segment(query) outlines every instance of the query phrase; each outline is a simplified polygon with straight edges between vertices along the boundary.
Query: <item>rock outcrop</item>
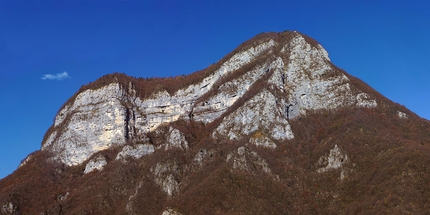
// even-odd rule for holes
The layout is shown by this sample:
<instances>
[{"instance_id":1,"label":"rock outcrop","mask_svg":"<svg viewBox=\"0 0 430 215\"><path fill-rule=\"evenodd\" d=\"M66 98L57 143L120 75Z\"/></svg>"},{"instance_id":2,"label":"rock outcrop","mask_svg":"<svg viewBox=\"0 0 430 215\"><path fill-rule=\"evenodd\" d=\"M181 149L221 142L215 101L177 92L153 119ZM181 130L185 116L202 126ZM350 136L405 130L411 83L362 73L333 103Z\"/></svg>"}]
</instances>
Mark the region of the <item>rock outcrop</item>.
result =
<instances>
[{"instance_id":1,"label":"rock outcrop","mask_svg":"<svg viewBox=\"0 0 430 215\"><path fill-rule=\"evenodd\" d=\"M121 151L117 154L116 159L119 160L125 160L129 157L131 158L138 159L146 155L148 155L154 153L155 149L153 145L147 144L136 144L132 146L128 145L123 147Z\"/></svg>"},{"instance_id":2,"label":"rock outcrop","mask_svg":"<svg viewBox=\"0 0 430 215\"><path fill-rule=\"evenodd\" d=\"M146 98L139 97L131 82L127 84L115 82L96 89L89 89L79 93L74 100L61 109L55 119L53 129L42 144L42 150L51 151L54 159L70 166L79 165L96 153L113 147L122 146L129 142L135 143L144 142L148 133L154 131L160 126L183 119L198 121L208 124L217 120L221 121L212 134L214 138L238 139L256 132L262 132L267 138L263 141L252 141L258 145L265 145L273 148L276 145L267 143L269 139L282 141L295 138L288 121L309 111L323 109L333 109L354 104L360 107L372 108L377 106L376 100L369 95L352 86L347 76L335 68L331 63L327 53L320 45L307 42L306 37L293 31L289 40L278 40L270 37L236 52L211 74L200 82L179 90L172 95L162 90ZM173 129L165 148L172 147L179 143L178 147L187 148L186 140ZM252 97L250 92L256 92ZM249 71L243 69L248 66Z\"/></svg>"},{"instance_id":3,"label":"rock outcrop","mask_svg":"<svg viewBox=\"0 0 430 215\"><path fill-rule=\"evenodd\" d=\"M318 173L322 173L331 170L337 169L341 169L341 172L340 179L344 179L347 171L345 170L344 166L348 161L348 157L343 150L336 145L335 145L333 149L332 148L327 156L322 156L318 161L318 165L323 166L317 170Z\"/></svg>"},{"instance_id":4,"label":"rock outcrop","mask_svg":"<svg viewBox=\"0 0 430 215\"><path fill-rule=\"evenodd\" d=\"M388 100L365 84L333 65L326 50L314 40L297 32L262 34L244 43L220 61L206 69L190 75L172 78L134 78L118 73L107 75L81 88L59 111L52 126L45 135L40 151L30 154L21 164L11 180L0 181L0 205L2 214L102 214L107 212L137 214L311 214L361 213L361 209L389 205L392 209L384 212L394 214L403 214L405 208L419 208L430 193L415 189L430 183L425 164L429 157L425 147L430 140L428 124L405 108ZM411 200L403 191L408 185L412 194L422 199L410 204L403 204ZM380 184L397 188L385 194ZM397 171L392 168L405 168L393 178L385 176ZM375 203L360 205L369 198ZM392 194L397 192L401 196L394 200ZM13 186L12 179L22 184Z\"/></svg>"}]
</instances>

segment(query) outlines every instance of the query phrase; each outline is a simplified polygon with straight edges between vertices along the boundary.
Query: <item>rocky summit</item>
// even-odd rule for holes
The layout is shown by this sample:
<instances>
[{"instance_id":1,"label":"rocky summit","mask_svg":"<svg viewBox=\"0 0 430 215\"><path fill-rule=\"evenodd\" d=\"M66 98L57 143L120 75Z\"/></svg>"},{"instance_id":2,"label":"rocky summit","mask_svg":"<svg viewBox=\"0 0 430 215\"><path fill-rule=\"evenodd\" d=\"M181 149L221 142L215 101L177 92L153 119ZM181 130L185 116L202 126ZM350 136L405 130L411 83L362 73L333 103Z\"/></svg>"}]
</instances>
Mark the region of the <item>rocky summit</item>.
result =
<instances>
[{"instance_id":1,"label":"rocky summit","mask_svg":"<svg viewBox=\"0 0 430 215\"><path fill-rule=\"evenodd\" d=\"M358 79L332 64L326 50L315 40L298 32L286 32L279 33L263 33L247 41L215 64L189 75L170 78L134 78L121 73L110 74L84 86L60 108L52 125L45 134L40 150L30 154L12 174L0 181L0 214L160 214L164 215L199 214L425 214L430 214L430 122L417 116L406 108L389 100Z\"/></svg>"}]
</instances>

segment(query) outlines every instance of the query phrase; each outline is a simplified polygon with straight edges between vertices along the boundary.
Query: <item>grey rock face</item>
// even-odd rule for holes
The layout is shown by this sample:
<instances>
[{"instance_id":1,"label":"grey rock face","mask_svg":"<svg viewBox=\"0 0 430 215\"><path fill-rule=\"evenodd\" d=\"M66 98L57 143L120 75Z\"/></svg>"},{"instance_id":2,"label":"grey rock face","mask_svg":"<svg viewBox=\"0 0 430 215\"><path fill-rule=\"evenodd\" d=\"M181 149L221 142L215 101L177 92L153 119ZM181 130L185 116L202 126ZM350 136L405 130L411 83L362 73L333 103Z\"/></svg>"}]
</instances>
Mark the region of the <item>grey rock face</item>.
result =
<instances>
[{"instance_id":1,"label":"grey rock face","mask_svg":"<svg viewBox=\"0 0 430 215\"><path fill-rule=\"evenodd\" d=\"M184 134L177 129L170 127L169 130L166 142L165 149L173 148L188 149L188 143L185 138Z\"/></svg>"},{"instance_id":2,"label":"grey rock face","mask_svg":"<svg viewBox=\"0 0 430 215\"><path fill-rule=\"evenodd\" d=\"M71 166L80 164L89 158L92 154L109 148L113 146L123 144L126 140L125 126L126 118L126 108L121 104L122 98L126 96L118 83L114 83L96 90L87 90L78 95L74 103L63 108L57 116L54 125L59 128L52 133L43 144L42 150L49 150L55 154L54 159Z\"/></svg>"},{"instance_id":3,"label":"grey rock face","mask_svg":"<svg viewBox=\"0 0 430 215\"><path fill-rule=\"evenodd\" d=\"M242 170L245 171L249 171L251 172L256 170L262 172L271 174L272 172L268 165L266 161L258 155L255 151L251 151L246 147L241 146L236 150L238 151L234 151L227 155L226 163L232 162L233 168L234 169Z\"/></svg>"},{"instance_id":4,"label":"grey rock face","mask_svg":"<svg viewBox=\"0 0 430 215\"><path fill-rule=\"evenodd\" d=\"M333 169L341 169L341 173L340 177L341 181L345 176L347 172L346 170L347 170L344 166L349 160L348 156L347 155L341 148L336 145L335 145L333 149L331 149L328 155L320 157L318 161L318 165L323 166L317 170L318 173L322 173Z\"/></svg>"},{"instance_id":5,"label":"grey rock face","mask_svg":"<svg viewBox=\"0 0 430 215\"><path fill-rule=\"evenodd\" d=\"M163 211L162 215L180 215L182 214L178 212L171 208L166 209L165 211Z\"/></svg>"},{"instance_id":6,"label":"grey rock face","mask_svg":"<svg viewBox=\"0 0 430 215\"><path fill-rule=\"evenodd\" d=\"M17 209L15 205L11 202L7 203L3 205L2 204L1 213L4 214L14 214L16 213L16 209Z\"/></svg>"},{"instance_id":7,"label":"grey rock face","mask_svg":"<svg viewBox=\"0 0 430 215\"><path fill-rule=\"evenodd\" d=\"M23 160L21 162L18 168L19 168L25 165L26 164L28 164L26 163L32 159L32 155L31 154L29 155Z\"/></svg>"},{"instance_id":8,"label":"grey rock face","mask_svg":"<svg viewBox=\"0 0 430 215\"><path fill-rule=\"evenodd\" d=\"M298 35L292 39L292 41L284 46L281 52L285 53L289 53L288 63L284 70L277 70L271 78L269 82L275 85L279 89L287 93L288 95L284 104L287 118L292 119L300 115L304 115L308 110L329 109L334 109L343 106L354 105L356 102L358 107L376 107L376 101L372 99L366 93L360 93L361 96L355 95L351 87L350 82L346 75L335 71L331 64L327 52L319 45L315 47L305 41L304 36Z\"/></svg>"},{"instance_id":9,"label":"grey rock face","mask_svg":"<svg viewBox=\"0 0 430 215\"><path fill-rule=\"evenodd\" d=\"M155 148L153 145L149 144L136 144L132 146L128 145L123 147L121 151L117 154L116 160L120 160L125 161L127 157L132 157L130 158L138 159L146 155L148 155L154 153L155 149Z\"/></svg>"},{"instance_id":10,"label":"grey rock face","mask_svg":"<svg viewBox=\"0 0 430 215\"><path fill-rule=\"evenodd\" d=\"M164 146L155 148L149 144L147 134L154 131L162 125L167 125L180 119L211 123L219 119L217 126L212 133L213 138L239 139L260 132L264 137L251 137L250 142L258 146L276 148L274 141L286 141L294 138L289 121L312 110L325 109L334 109L339 107L355 105L364 108L373 108L378 105L375 99L370 95L360 91L353 86L347 76L333 67L326 51L319 44L311 45L300 33L293 33L293 39L283 42L278 42L273 39L263 40L237 52L224 62L219 68L199 82L179 90L172 95L164 91L157 92L144 99L140 98L132 84L125 85L115 82L97 89L89 89L82 92L71 102L59 111L55 118L54 127L42 144L42 150L52 152L52 159L69 166L80 165L96 153L114 147L121 147L127 144L117 156L117 160L131 157L136 159L159 150L164 150L174 147L186 150L189 144L179 130L171 129L168 134ZM174 182L166 177L158 183L163 184L171 184L168 193L175 193ZM251 68L237 76L230 76L242 68Z\"/></svg>"},{"instance_id":11,"label":"grey rock face","mask_svg":"<svg viewBox=\"0 0 430 215\"><path fill-rule=\"evenodd\" d=\"M254 84L268 69L268 65L264 64L258 68L248 72L245 74L229 82L222 84L218 89L218 93L210 98L195 105L193 112L194 116L193 119L197 121L201 121L206 123L214 121L215 119L219 117L240 98L248 91L252 84Z\"/></svg>"},{"instance_id":12,"label":"grey rock face","mask_svg":"<svg viewBox=\"0 0 430 215\"><path fill-rule=\"evenodd\" d=\"M295 138L288 122L279 112L277 109L276 98L273 94L266 90L264 90L258 94L224 119L223 121L214 132L213 135L215 138L228 137L228 139L238 139L243 136L258 131L262 131L277 140L285 140Z\"/></svg>"},{"instance_id":13,"label":"grey rock face","mask_svg":"<svg viewBox=\"0 0 430 215\"><path fill-rule=\"evenodd\" d=\"M254 137L250 138L250 143L254 144L254 145L268 148L272 148L273 149L277 147L277 145L269 138L265 136L259 135L254 135Z\"/></svg>"},{"instance_id":14,"label":"grey rock face","mask_svg":"<svg viewBox=\"0 0 430 215\"><path fill-rule=\"evenodd\" d=\"M405 113L400 111L397 111L398 118L403 119L407 119L408 117L409 116Z\"/></svg>"},{"instance_id":15,"label":"grey rock face","mask_svg":"<svg viewBox=\"0 0 430 215\"><path fill-rule=\"evenodd\" d=\"M368 95L369 94L364 93L360 93L359 95L358 93L356 97L357 103L356 105L359 107L372 108L377 106L377 102Z\"/></svg>"},{"instance_id":16,"label":"grey rock face","mask_svg":"<svg viewBox=\"0 0 430 215\"><path fill-rule=\"evenodd\" d=\"M103 168L107 163L105 157L101 155L98 156L90 160L87 164L84 171L85 174L90 172L96 169L98 170L102 170Z\"/></svg>"},{"instance_id":17,"label":"grey rock face","mask_svg":"<svg viewBox=\"0 0 430 215\"><path fill-rule=\"evenodd\" d=\"M179 183L175 178L175 174L180 174L177 172L179 168L177 164L174 162L170 162L166 163L161 163L155 164L157 165L150 170L154 173L155 183L159 185L162 189L168 196L172 196L178 193L179 191Z\"/></svg>"}]
</instances>

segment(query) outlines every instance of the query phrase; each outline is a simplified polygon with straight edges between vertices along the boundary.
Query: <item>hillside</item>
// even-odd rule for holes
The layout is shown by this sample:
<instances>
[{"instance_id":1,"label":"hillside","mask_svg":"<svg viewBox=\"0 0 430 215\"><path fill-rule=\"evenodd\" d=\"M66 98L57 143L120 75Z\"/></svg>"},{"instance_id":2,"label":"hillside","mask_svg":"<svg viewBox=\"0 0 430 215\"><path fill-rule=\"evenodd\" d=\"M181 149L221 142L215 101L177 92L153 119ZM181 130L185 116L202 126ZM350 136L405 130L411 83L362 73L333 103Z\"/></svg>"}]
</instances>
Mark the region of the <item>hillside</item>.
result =
<instances>
[{"instance_id":1,"label":"hillside","mask_svg":"<svg viewBox=\"0 0 430 215\"><path fill-rule=\"evenodd\" d=\"M403 106L392 102L360 80L332 64L326 50L315 40L299 32L288 32L259 34L242 44L215 64L189 75L169 78L137 78L117 73L107 75L83 87L60 108L51 127L45 134L40 150L29 155L14 173L0 181L0 214L161 214L166 215L191 214L430 214L430 135L430 121L421 118Z\"/></svg>"}]
</instances>

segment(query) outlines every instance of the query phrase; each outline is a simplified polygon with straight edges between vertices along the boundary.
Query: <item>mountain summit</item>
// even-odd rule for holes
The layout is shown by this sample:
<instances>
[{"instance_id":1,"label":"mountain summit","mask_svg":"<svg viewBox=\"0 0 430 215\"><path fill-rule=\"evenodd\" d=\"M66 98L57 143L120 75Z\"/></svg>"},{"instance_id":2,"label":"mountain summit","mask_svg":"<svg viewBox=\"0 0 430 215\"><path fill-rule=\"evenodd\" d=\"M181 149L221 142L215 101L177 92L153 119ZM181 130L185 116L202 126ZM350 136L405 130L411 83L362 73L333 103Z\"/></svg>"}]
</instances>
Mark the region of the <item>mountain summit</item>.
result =
<instances>
[{"instance_id":1,"label":"mountain summit","mask_svg":"<svg viewBox=\"0 0 430 215\"><path fill-rule=\"evenodd\" d=\"M429 163L430 124L404 107L389 100L364 83L332 64L327 52L318 42L298 32L263 33L244 43L217 63L190 75L171 78L135 78L119 73L107 75L83 87L61 107L52 126L46 133L40 150L29 155L15 172L0 182L0 205L2 214L258 214L344 214L405 213L424 214L430 212L430 172Z\"/></svg>"}]
</instances>

